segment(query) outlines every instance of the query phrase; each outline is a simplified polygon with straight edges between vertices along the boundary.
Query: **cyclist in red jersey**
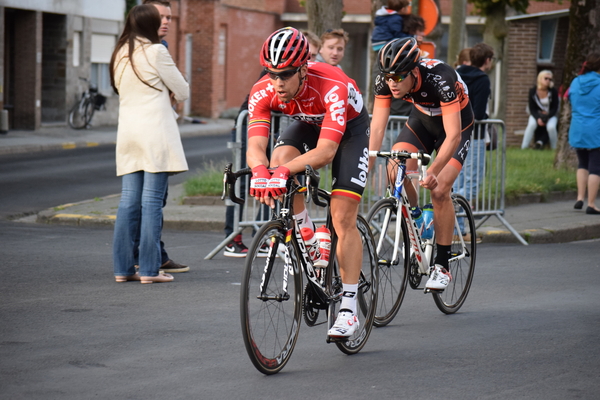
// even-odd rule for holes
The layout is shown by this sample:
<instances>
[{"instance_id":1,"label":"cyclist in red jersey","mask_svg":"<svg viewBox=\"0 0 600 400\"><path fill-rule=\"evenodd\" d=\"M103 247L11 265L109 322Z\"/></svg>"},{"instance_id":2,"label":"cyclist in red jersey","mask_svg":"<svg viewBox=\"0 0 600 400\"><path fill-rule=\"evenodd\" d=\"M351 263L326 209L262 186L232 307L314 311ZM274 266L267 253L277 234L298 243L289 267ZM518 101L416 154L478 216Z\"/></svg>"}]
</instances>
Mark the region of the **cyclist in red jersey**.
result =
<instances>
[{"instance_id":1,"label":"cyclist in red jersey","mask_svg":"<svg viewBox=\"0 0 600 400\"><path fill-rule=\"evenodd\" d=\"M359 324L356 314L356 297L362 257L362 245L356 222L358 207L366 182L368 169L369 117L356 83L340 70L325 63L309 63L310 54L308 41L298 30L288 27L276 31L265 41L259 57L268 74L254 85L249 96L248 110L249 114L247 163L252 169L250 194L273 208L275 199L285 193L287 180L290 175L304 171L307 164L316 169L332 164L333 183L330 209L334 226L338 237L337 252L344 292L337 320L328 333L332 337L347 337L352 335ZM269 163L266 153L270 129L271 111L278 111L290 116L295 120L278 138ZM302 196L297 196L294 200L296 219L301 228L307 227L314 230L314 226L308 217ZM268 166L276 169L270 173Z\"/></svg>"},{"instance_id":2,"label":"cyclist in red jersey","mask_svg":"<svg viewBox=\"0 0 600 400\"><path fill-rule=\"evenodd\" d=\"M431 155L436 150L436 158L427 170L427 175L420 184L431 191L431 197L435 212L434 225L436 233L436 251L435 266L425 287L436 290L444 290L452 278L448 269L448 263L454 230L455 215L450 195L453 184L461 169L469 149L474 120L466 86L460 77L452 67L436 59L420 59L420 51L414 38L394 39L385 45L378 54L378 64L380 71L375 82L375 99L371 127L370 151L380 149L387 124L392 96L414 103L409 119L399 134L392 149L412 152L423 151ZM408 179L405 183L410 202L413 206L417 206L417 191ZM416 160L407 161L408 170L416 169Z\"/></svg>"}]
</instances>

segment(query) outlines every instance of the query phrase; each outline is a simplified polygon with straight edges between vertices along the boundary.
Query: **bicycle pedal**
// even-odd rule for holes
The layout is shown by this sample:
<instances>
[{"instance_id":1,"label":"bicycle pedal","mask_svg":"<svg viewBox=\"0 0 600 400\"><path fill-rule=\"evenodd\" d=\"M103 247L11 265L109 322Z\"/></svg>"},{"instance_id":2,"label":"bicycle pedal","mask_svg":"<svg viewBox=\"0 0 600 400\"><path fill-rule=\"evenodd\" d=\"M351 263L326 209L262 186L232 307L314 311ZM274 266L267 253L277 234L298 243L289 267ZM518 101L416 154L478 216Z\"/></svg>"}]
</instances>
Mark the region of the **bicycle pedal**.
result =
<instances>
[{"instance_id":1,"label":"bicycle pedal","mask_svg":"<svg viewBox=\"0 0 600 400\"><path fill-rule=\"evenodd\" d=\"M445 289L439 289L425 288L424 290L424 294L434 293L438 293L439 294L445 291L443 290Z\"/></svg>"},{"instance_id":2,"label":"bicycle pedal","mask_svg":"<svg viewBox=\"0 0 600 400\"><path fill-rule=\"evenodd\" d=\"M337 337L327 336L327 338L326 342L329 343L335 343L344 342L348 341L349 337Z\"/></svg>"}]
</instances>

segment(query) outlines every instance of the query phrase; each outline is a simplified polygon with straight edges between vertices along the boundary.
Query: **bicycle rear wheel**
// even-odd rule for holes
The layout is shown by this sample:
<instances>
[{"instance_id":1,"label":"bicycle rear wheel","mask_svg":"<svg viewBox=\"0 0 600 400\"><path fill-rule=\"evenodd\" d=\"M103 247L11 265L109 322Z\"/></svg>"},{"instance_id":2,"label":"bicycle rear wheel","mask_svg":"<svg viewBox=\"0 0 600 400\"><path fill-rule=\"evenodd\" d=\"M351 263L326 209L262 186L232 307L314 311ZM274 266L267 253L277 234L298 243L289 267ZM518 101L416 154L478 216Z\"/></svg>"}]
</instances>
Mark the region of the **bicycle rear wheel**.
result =
<instances>
[{"instance_id":1,"label":"bicycle rear wheel","mask_svg":"<svg viewBox=\"0 0 600 400\"><path fill-rule=\"evenodd\" d=\"M358 353L365 345L372 329L374 320L377 302L378 284L378 273L377 260L374 242L369 226L364 218L359 215L357 219L357 225L361 239L363 249L362 266L357 296L357 315L360 323L359 327L351 337L344 341L336 341L337 347L343 352L350 355ZM338 312L339 302L332 302L330 306ZM337 312L332 315L329 328L333 325Z\"/></svg>"},{"instance_id":2,"label":"bicycle rear wheel","mask_svg":"<svg viewBox=\"0 0 600 400\"><path fill-rule=\"evenodd\" d=\"M247 255L240 296L242 334L247 352L254 366L261 372L268 375L277 373L284 367L291 355L296 343L300 326L302 303L302 279L297 256L292 246L285 247L286 231L280 221L270 221L261 227L255 236ZM269 256L258 258L259 249L264 245L270 246Z\"/></svg>"},{"instance_id":3,"label":"bicycle rear wheel","mask_svg":"<svg viewBox=\"0 0 600 400\"><path fill-rule=\"evenodd\" d=\"M68 122L70 127L74 129L82 129L86 127L91 119L93 115L94 111L94 107L87 98L82 98L79 102L74 105L69 114Z\"/></svg>"},{"instance_id":4,"label":"bicycle rear wheel","mask_svg":"<svg viewBox=\"0 0 600 400\"><path fill-rule=\"evenodd\" d=\"M376 313L374 319L374 326L381 327L387 325L394 319L398 312L406 292L407 284L407 276L410 254L410 247L406 222L400 218L400 230L396 232L397 214L397 204L395 199L387 198L378 201L370 210L367 219L371 231L374 237L377 255L379 274L379 286ZM398 239L398 251L395 261L393 257L396 239Z\"/></svg>"},{"instance_id":5,"label":"bicycle rear wheel","mask_svg":"<svg viewBox=\"0 0 600 400\"><path fill-rule=\"evenodd\" d=\"M449 268L452 278L447 288L441 293L433 292L433 298L438 308L445 314L451 314L457 312L464 303L471 287L475 267L476 257L476 232L475 223L469 203L463 196L453 193L452 196L456 217L455 228L451 249L451 254L449 264Z\"/></svg>"}]
</instances>

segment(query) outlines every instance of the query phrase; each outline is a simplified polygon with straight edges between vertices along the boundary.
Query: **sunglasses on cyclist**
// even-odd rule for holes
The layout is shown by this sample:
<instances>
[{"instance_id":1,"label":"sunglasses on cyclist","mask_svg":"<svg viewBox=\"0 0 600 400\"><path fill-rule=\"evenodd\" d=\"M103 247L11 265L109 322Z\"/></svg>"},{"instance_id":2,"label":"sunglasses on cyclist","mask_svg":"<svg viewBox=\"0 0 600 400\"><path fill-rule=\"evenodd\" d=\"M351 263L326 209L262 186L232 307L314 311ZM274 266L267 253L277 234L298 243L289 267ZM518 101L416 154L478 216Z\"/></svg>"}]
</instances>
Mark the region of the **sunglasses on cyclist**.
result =
<instances>
[{"instance_id":1,"label":"sunglasses on cyclist","mask_svg":"<svg viewBox=\"0 0 600 400\"><path fill-rule=\"evenodd\" d=\"M390 80L395 82L399 83L406 79L406 78L410 73L410 72L403 75L387 74L385 74L385 80L388 81Z\"/></svg>"},{"instance_id":2,"label":"sunglasses on cyclist","mask_svg":"<svg viewBox=\"0 0 600 400\"><path fill-rule=\"evenodd\" d=\"M266 68L265 69L265 70L268 74L270 79L275 80L278 78L283 81L285 81L289 79L299 72L302 67L298 67L298 68L290 70L287 70L279 72L274 72Z\"/></svg>"}]
</instances>

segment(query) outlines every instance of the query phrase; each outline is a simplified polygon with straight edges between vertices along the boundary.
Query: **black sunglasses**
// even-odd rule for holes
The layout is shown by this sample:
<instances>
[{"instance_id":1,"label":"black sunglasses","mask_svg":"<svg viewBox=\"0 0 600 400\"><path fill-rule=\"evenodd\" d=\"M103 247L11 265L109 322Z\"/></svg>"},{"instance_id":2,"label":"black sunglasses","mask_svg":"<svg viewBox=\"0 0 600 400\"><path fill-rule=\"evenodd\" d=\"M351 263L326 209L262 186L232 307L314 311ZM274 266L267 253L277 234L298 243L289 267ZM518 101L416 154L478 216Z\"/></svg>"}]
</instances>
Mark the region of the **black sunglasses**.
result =
<instances>
[{"instance_id":1,"label":"black sunglasses","mask_svg":"<svg viewBox=\"0 0 600 400\"><path fill-rule=\"evenodd\" d=\"M385 74L385 80L387 81L391 80L398 83L401 82L406 79L406 77L411 73L409 72L403 75L389 74Z\"/></svg>"},{"instance_id":2,"label":"black sunglasses","mask_svg":"<svg viewBox=\"0 0 600 400\"><path fill-rule=\"evenodd\" d=\"M302 67L303 66L297 67L299 68L278 72L274 72L266 68L265 69L265 70L268 74L270 79L275 80L278 78L283 81L287 80L294 76L295 74L299 72Z\"/></svg>"}]
</instances>

